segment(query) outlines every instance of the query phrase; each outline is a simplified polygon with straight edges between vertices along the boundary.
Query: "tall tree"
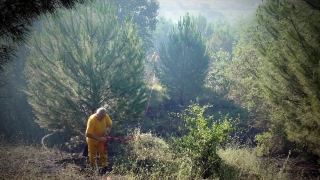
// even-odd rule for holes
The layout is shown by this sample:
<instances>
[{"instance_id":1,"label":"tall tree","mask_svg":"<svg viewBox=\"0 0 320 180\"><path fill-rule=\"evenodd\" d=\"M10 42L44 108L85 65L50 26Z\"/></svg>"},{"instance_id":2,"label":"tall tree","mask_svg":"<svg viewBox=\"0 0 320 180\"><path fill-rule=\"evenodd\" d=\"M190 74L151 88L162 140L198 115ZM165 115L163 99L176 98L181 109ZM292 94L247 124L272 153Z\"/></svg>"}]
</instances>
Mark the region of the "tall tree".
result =
<instances>
[{"instance_id":1,"label":"tall tree","mask_svg":"<svg viewBox=\"0 0 320 180\"><path fill-rule=\"evenodd\" d=\"M261 109L263 105L263 97L261 89L258 84L259 78L259 67L261 67L259 60L259 54L258 50L254 46L254 36L257 30L256 29L257 23L252 19L239 19L235 27L237 30L235 38L236 44L232 51L233 55L232 60L229 64L228 70L226 76L230 82L229 87L229 92L228 97L233 100L237 105L242 107L254 113L255 113Z\"/></svg>"},{"instance_id":2,"label":"tall tree","mask_svg":"<svg viewBox=\"0 0 320 180\"><path fill-rule=\"evenodd\" d=\"M249 113L249 116L246 120L245 125L249 128L245 135L254 140L254 137L261 137L256 139L258 142L258 146L256 149L260 154L264 153L271 154L287 153L292 147L292 143L288 142L286 135L283 130L283 124L273 122L270 116L274 110L270 104L266 102L267 93L264 93L263 89L260 85L262 82L260 76L263 69L263 65L261 61L259 61L261 55L260 54L255 46L254 38L257 31L257 22L253 19L239 19L237 23L234 27L236 29L235 34L235 42L237 42L233 50L233 54L232 61L229 62L227 68L223 71L227 79L229 92L228 92L227 97L232 100L236 105L246 109ZM260 138L267 136L268 134L268 141L263 141L267 138ZM268 146L268 151L264 148L264 147ZM263 133L256 136L257 134L263 132Z\"/></svg>"},{"instance_id":3,"label":"tall tree","mask_svg":"<svg viewBox=\"0 0 320 180\"><path fill-rule=\"evenodd\" d=\"M153 50L155 50L151 53L158 52L158 54L162 43L167 44L169 40L169 33L172 28L173 28L174 24L171 19L167 19L164 17L159 17L156 28L155 32L153 34Z\"/></svg>"},{"instance_id":4,"label":"tall tree","mask_svg":"<svg viewBox=\"0 0 320 180\"><path fill-rule=\"evenodd\" d=\"M74 7L78 3L84 3L85 0L57 0L53 1L41 0L36 1L32 0L26 0L22 1L16 0L2 0L0 4L0 60L0 70L2 70L5 64L13 58L20 44L26 40L31 28L33 22L42 14L48 14L46 13L54 14L57 9L61 8L65 8L69 9Z\"/></svg>"},{"instance_id":5,"label":"tall tree","mask_svg":"<svg viewBox=\"0 0 320 180\"><path fill-rule=\"evenodd\" d=\"M45 132L40 129L39 125L35 123L33 119L34 117L31 106L27 103L26 96L20 89L26 86L26 84L22 77L22 72L24 68L24 64L19 61L11 61L7 66L1 73L0 79L4 82L9 82L4 87L0 88L0 122L1 126L0 127L1 135L3 135L5 139L10 140L10 142L14 142L23 140L23 142L39 142L43 136ZM25 53L26 49L23 45L16 54L19 59L25 59Z\"/></svg>"},{"instance_id":6,"label":"tall tree","mask_svg":"<svg viewBox=\"0 0 320 180\"><path fill-rule=\"evenodd\" d=\"M26 68L24 73L28 84L28 88L26 92L29 96L28 102L32 105L39 125L44 128L53 131L63 131L72 134L85 129L87 119L94 109L103 106L107 108L112 119L116 120L118 128L122 126L124 122L137 120L143 111L146 100L145 85L143 79L144 68L143 64L144 54L141 47L141 41L137 34L137 28L128 21L120 25L117 19L117 10L116 6L112 5L107 1L97 1L97 3L90 5L77 7L77 11L61 11L58 15L59 18L55 19L48 17L44 17L41 22L41 28L34 33L30 41L30 46L31 54L28 59Z\"/></svg>"},{"instance_id":7,"label":"tall tree","mask_svg":"<svg viewBox=\"0 0 320 180\"><path fill-rule=\"evenodd\" d=\"M234 42L234 36L232 30L232 29L229 23L224 21L217 21L213 24L211 24L212 31L213 31L207 44L208 44L208 47L212 53L216 53L219 51L228 52L230 55L232 52L232 50Z\"/></svg>"},{"instance_id":8,"label":"tall tree","mask_svg":"<svg viewBox=\"0 0 320 180\"><path fill-rule=\"evenodd\" d=\"M260 33L254 47L258 47L262 56L261 61L263 68L261 71L261 85L267 94L267 99L270 104L275 110L271 117L277 122L284 124L285 131L289 140L297 143L306 148L310 151L320 156L320 152L319 148L320 144L320 70L319 64L320 48L319 49L320 36L319 32L320 26L320 6L318 1L314 0L292 0L294 1L279 0L275 1L267 0L259 8L257 15Z\"/></svg>"},{"instance_id":9,"label":"tall tree","mask_svg":"<svg viewBox=\"0 0 320 180\"><path fill-rule=\"evenodd\" d=\"M111 2L115 2L118 6L119 11L118 12L118 18L121 23L125 22L125 18L127 14L131 14L129 15L133 17L133 23L137 24L138 28L138 33L141 38L142 38L143 42L143 47L145 51L148 51L150 47L152 47L153 43L152 34L155 30L156 28L159 5L159 2L156 0L114 0Z\"/></svg>"},{"instance_id":10,"label":"tall tree","mask_svg":"<svg viewBox=\"0 0 320 180\"><path fill-rule=\"evenodd\" d=\"M215 93L216 93L220 96L224 97L228 92L228 88L230 84L229 80L227 79L227 75L231 73L229 68L231 64L232 54L232 47L235 41L233 36L231 27L229 23L220 21L218 21L212 24L212 34L206 44L210 54L210 71L208 79L208 83L209 87L213 89Z\"/></svg>"},{"instance_id":11,"label":"tall tree","mask_svg":"<svg viewBox=\"0 0 320 180\"><path fill-rule=\"evenodd\" d=\"M169 41L166 46L163 44L160 51L158 73L160 82L166 87L170 94L171 98L177 100L182 106L187 101L196 97L197 93L202 90L205 82L205 78L207 74L209 62L209 56L206 50L205 41L200 32L196 27L189 14L186 14L181 21L180 19L177 26L173 28L169 35Z\"/></svg>"},{"instance_id":12,"label":"tall tree","mask_svg":"<svg viewBox=\"0 0 320 180\"><path fill-rule=\"evenodd\" d=\"M204 38L209 38L213 33L213 24L207 21L207 18L200 14L198 16L194 17L194 20L197 27L201 32L201 33Z\"/></svg>"}]
</instances>

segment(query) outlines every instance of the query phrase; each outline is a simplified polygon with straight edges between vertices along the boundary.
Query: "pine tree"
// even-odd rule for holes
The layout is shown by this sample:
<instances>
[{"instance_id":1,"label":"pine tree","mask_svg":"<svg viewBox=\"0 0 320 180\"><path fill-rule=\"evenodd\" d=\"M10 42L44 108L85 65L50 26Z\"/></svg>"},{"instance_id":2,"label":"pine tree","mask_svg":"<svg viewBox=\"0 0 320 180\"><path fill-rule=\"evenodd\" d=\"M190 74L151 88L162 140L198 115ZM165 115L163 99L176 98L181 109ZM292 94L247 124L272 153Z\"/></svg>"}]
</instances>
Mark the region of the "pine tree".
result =
<instances>
[{"instance_id":1,"label":"pine tree","mask_svg":"<svg viewBox=\"0 0 320 180\"><path fill-rule=\"evenodd\" d=\"M46 13L54 14L58 8L65 8L69 9L74 8L75 4L80 3L84 3L85 0L57 0L53 1L41 0L36 1L32 0L26 0L22 1L18 0L2 0L0 4L0 21L1 19L0 28L0 70L2 70L5 65L14 58L17 51L20 45L26 41L32 25L35 20L42 14L48 14Z\"/></svg>"},{"instance_id":2,"label":"pine tree","mask_svg":"<svg viewBox=\"0 0 320 180\"><path fill-rule=\"evenodd\" d=\"M259 9L257 16L260 32L255 45L258 47L262 55L261 62L261 86L267 94L268 102L275 111L272 114L272 119L278 123L284 125L284 129L290 141L295 142L303 147L307 147L309 151L320 156L320 152L319 148L320 144L320 70L319 63L320 51L319 47L320 37L319 31L320 27L320 10L319 2L315 0L301 1L303 0L295 0L291 1L279 0L275 1L267 0Z\"/></svg>"},{"instance_id":3,"label":"pine tree","mask_svg":"<svg viewBox=\"0 0 320 180\"><path fill-rule=\"evenodd\" d=\"M143 42L143 49L147 52L153 46L153 42L152 35L156 28L159 5L159 2L156 0L113 0L117 5L119 10L118 13L118 19L120 23L124 22L127 14L131 14L129 15L133 17L133 23L137 25L138 29L138 33L141 38L142 38Z\"/></svg>"},{"instance_id":4,"label":"pine tree","mask_svg":"<svg viewBox=\"0 0 320 180\"><path fill-rule=\"evenodd\" d=\"M166 46L163 44L160 50L159 61L159 80L167 89L172 99L173 99L182 105L189 100L196 98L198 92L200 92L204 85L209 63L209 56L206 50L205 41L202 37L200 31L196 27L189 14L186 14L181 21L180 19L177 27L173 28L169 35L169 41Z\"/></svg>"},{"instance_id":5,"label":"pine tree","mask_svg":"<svg viewBox=\"0 0 320 180\"><path fill-rule=\"evenodd\" d=\"M259 76L259 67L261 66L258 60L259 54L258 50L254 47L253 38L256 32L256 28L257 24L253 19L240 19L234 27L237 31L235 37L237 43L233 49L232 53L233 55L232 60L226 70L227 74L226 74L228 81L230 81L229 87L230 91L229 92L228 97L234 101L234 103L254 113L263 111L263 97L261 93L261 89L258 84Z\"/></svg>"},{"instance_id":6,"label":"pine tree","mask_svg":"<svg viewBox=\"0 0 320 180\"><path fill-rule=\"evenodd\" d=\"M228 74L233 73L228 70L231 64L232 52L232 46L234 42L234 37L231 33L231 27L229 23L225 22L217 21L212 25L213 29L212 35L207 42L207 47L210 53L210 71L207 82L208 81L207 85L220 97L224 97L228 93L228 89L231 84L227 78Z\"/></svg>"},{"instance_id":7,"label":"pine tree","mask_svg":"<svg viewBox=\"0 0 320 180\"><path fill-rule=\"evenodd\" d=\"M143 111L146 100L145 85L143 79L144 68L143 63L144 55L142 51L140 38L137 35L137 29L128 20L120 26L117 20L117 8L106 1L98 1L97 3L86 6L77 7L77 11L60 11L56 19L45 17L41 19L41 28L36 31L30 40L29 46L32 53L28 59L24 74L28 85L26 92L29 96L28 101L32 106L37 119L37 123L42 127L51 131L60 131L72 134L85 130L87 119L95 109L102 107L106 107L111 118L117 122L116 128L120 128L125 121L132 121L137 120Z\"/></svg>"},{"instance_id":8,"label":"pine tree","mask_svg":"<svg viewBox=\"0 0 320 180\"><path fill-rule=\"evenodd\" d=\"M26 99L26 95L20 90L27 85L22 78L22 72L24 68L24 64L19 61L13 61L8 64L6 69L1 73L0 80L3 82L8 82L6 85L0 88L0 127L1 135L6 139L10 139L11 142L21 142L22 139L24 143L25 142L35 142L40 141L45 134L44 130L41 130L38 124L35 123L33 119L34 117L31 106L28 103ZM19 59L25 59L25 53L26 49L23 45L16 54Z\"/></svg>"},{"instance_id":9,"label":"pine tree","mask_svg":"<svg viewBox=\"0 0 320 180\"><path fill-rule=\"evenodd\" d=\"M213 32L213 24L207 21L207 18L200 14L199 15L193 18L196 25L198 29L201 33L204 38L210 38L212 36Z\"/></svg>"},{"instance_id":10,"label":"pine tree","mask_svg":"<svg viewBox=\"0 0 320 180\"><path fill-rule=\"evenodd\" d=\"M173 28L174 24L171 19L167 19L164 17L159 17L156 28L155 32L153 34L153 50L155 50L151 53L157 52L158 54L162 43L167 44L169 40L169 36L168 32Z\"/></svg>"}]
</instances>

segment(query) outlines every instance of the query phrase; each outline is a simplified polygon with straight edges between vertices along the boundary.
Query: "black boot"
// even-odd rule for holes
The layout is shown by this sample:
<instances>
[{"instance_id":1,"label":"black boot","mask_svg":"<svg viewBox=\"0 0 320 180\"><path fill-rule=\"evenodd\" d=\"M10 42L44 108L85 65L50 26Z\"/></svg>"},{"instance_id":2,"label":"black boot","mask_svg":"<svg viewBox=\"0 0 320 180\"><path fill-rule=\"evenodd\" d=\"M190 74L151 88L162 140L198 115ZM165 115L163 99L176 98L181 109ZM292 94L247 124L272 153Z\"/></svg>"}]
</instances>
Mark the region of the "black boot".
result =
<instances>
[{"instance_id":1,"label":"black boot","mask_svg":"<svg viewBox=\"0 0 320 180\"><path fill-rule=\"evenodd\" d=\"M105 167L104 167L99 170L100 175L106 174L107 172L111 172L112 171L112 167L110 165Z\"/></svg>"}]
</instances>

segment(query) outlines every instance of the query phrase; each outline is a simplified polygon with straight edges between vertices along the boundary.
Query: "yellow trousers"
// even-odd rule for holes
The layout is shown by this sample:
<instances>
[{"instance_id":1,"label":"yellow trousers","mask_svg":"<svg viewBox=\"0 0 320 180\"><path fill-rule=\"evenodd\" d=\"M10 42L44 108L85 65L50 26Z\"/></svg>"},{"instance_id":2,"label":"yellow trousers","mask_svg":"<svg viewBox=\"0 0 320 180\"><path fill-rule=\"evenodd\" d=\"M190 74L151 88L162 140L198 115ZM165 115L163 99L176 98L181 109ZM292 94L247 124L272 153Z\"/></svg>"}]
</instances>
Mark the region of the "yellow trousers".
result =
<instances>
[{"instance_id":1,"label":"yellow trousers","mask_svg":"<svg viewBox=\"0 0 320 180\"><path fill-rule=\"evenodd\" d=\"M100 141L91 140L87 140L88 148L88 153L90 162L90 166L92 167L96 166L96 157L97 151L98 151L100 159L100 164L101 162L102 167L104 167L108 166L107 157L107 153L104 149L104 142Z\"/></svg>"}]
</instances>

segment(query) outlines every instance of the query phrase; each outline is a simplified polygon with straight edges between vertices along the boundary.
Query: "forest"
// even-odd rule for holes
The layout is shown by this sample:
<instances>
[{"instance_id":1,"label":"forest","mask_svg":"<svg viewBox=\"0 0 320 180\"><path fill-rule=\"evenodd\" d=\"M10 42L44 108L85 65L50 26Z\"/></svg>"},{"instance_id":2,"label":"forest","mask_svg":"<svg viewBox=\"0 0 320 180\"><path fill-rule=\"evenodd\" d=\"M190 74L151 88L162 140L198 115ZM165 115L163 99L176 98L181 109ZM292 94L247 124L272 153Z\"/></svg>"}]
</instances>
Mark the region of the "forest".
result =
<instances>
[{"instance_id":1,"label":"forest","mask_svg":"<svg viewBox=\"0 0 320 180\"><path fill-rule=\"evenodd\" d=\"M263 0L251 17L239 16L233 23L216 17L209 18L200 14L196 15L186 12L176 23L169 18L159 15L161 1L155 0L101 0L13 1L5 0L1 2L0 49L0 150L1 154L0 179L192 179L320 179L320 10L320 2L316 0ZM83 153L86 143L85 135L88 119L100 106L105 108L113 123L108 142L108 160L111 170L105 174L99 173L99 168L90 169L88 159Z\"/></svg>"}]
</instances>

